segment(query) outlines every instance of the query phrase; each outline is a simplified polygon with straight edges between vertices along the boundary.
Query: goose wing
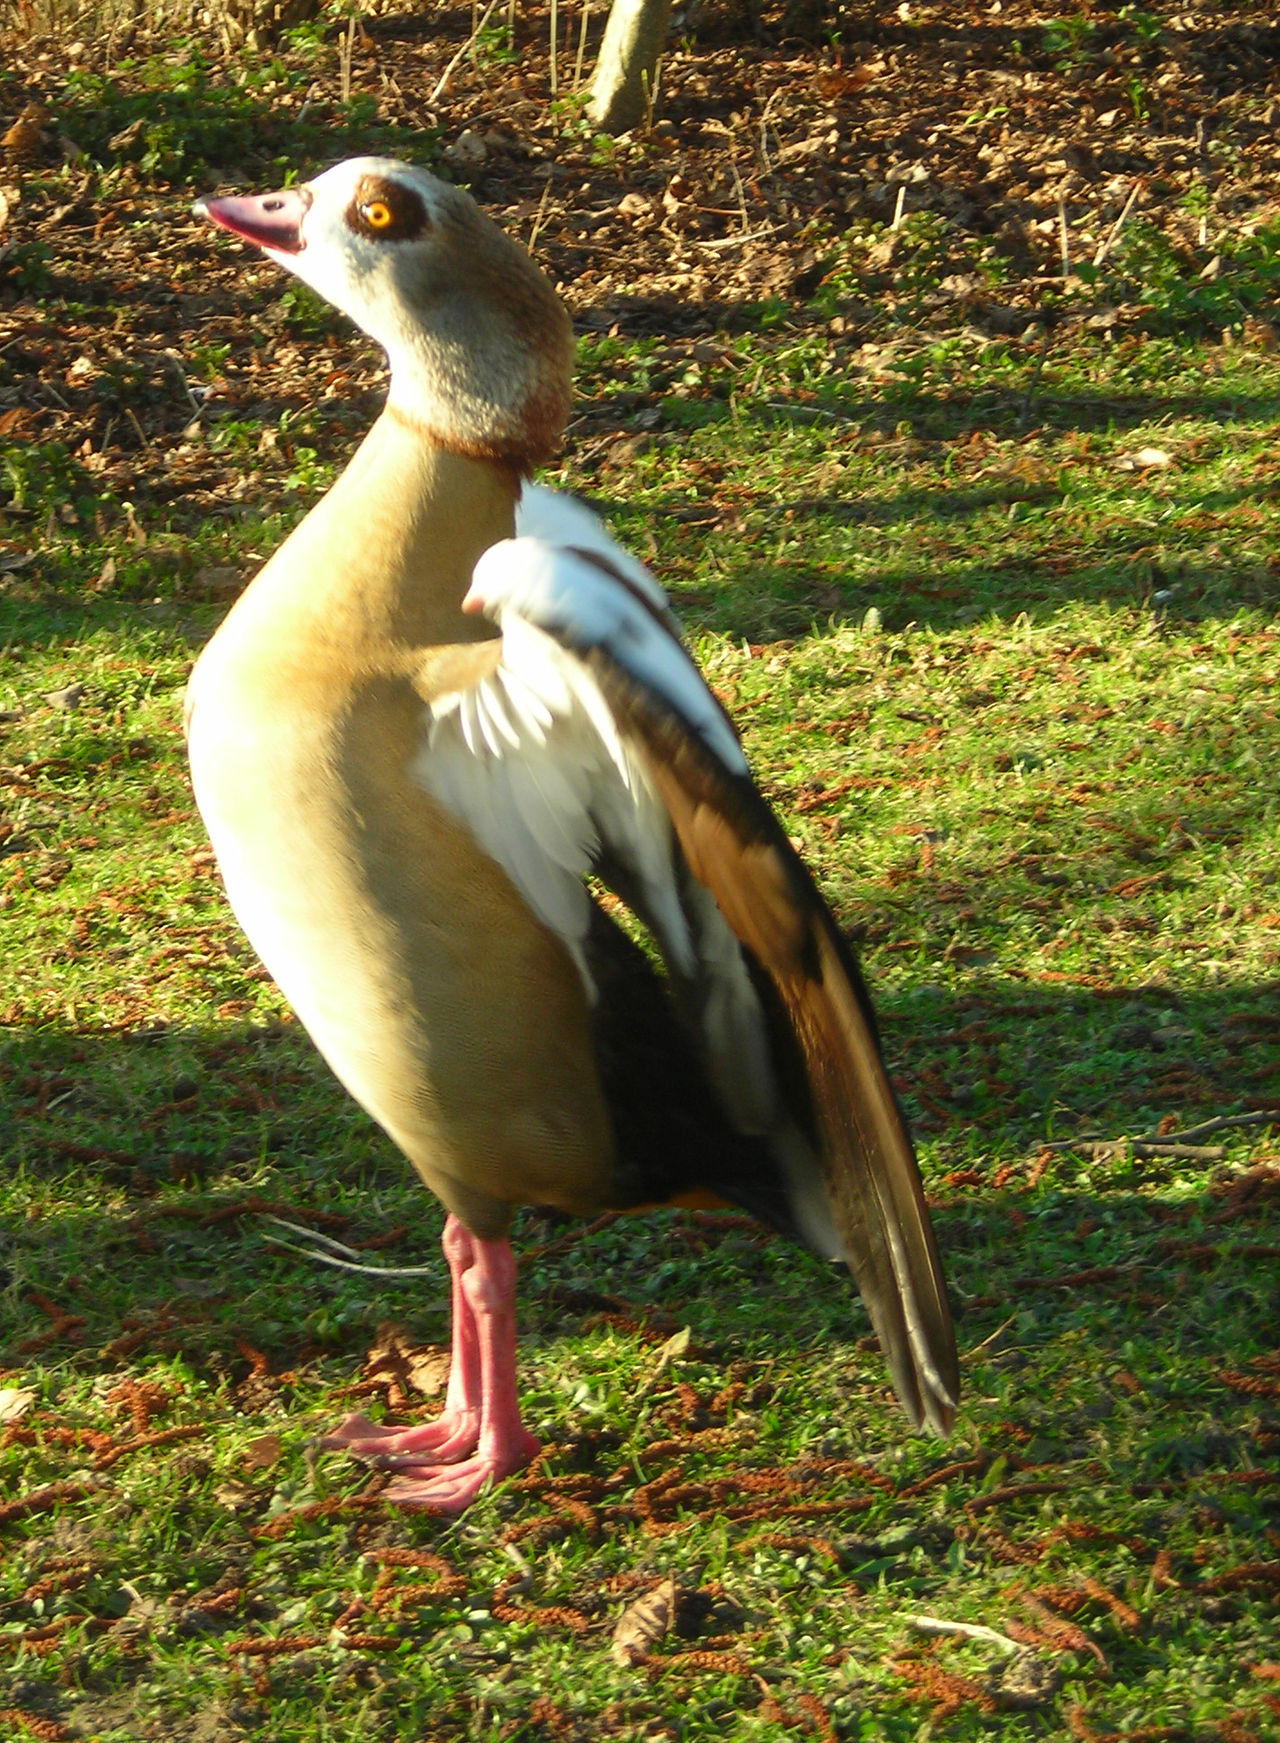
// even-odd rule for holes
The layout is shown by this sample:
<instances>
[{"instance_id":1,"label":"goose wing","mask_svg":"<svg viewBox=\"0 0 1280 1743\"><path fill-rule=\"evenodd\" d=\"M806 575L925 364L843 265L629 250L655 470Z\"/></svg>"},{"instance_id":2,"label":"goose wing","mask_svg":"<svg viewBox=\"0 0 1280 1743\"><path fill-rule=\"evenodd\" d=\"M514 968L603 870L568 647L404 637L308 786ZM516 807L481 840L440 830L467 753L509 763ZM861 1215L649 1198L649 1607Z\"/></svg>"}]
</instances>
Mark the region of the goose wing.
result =
<instances>
[{"instance_id":1,"label":"goose wing","mask_svg":"<svg viewBox=\"0 0 1280 1743\"><path fill-rule=\"evenodd\" d=\"M428 694L431 725L419 775L438 798L465 819L540 917L571 950L593 997L586 943L592 910L583 875L597 869L622 892L654 932L673 982L690 990L709 1075L739 1130L777 1136L797 1223L817 1249L846 1260L872 1319L899 1395L912 1421L947 1432L958 1392L958 1367L942 1272L913 1150L884 1067L871 1006L861 975L812 879L752 780L737 735L682 644L660 587L581 504L539 487L525 486L514 536L491 547L478 562L464 609L484 613L502 634L479 679Z\"/></svg>"}]
</instances>

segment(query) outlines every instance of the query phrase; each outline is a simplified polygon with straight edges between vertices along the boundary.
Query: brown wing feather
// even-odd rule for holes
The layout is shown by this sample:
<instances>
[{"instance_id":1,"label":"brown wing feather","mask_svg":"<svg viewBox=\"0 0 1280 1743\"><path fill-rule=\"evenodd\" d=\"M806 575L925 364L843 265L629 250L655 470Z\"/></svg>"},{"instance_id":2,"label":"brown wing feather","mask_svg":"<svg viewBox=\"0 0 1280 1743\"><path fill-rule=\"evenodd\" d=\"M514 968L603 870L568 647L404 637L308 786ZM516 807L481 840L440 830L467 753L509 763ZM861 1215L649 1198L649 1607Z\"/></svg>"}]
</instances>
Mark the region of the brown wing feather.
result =
<instances>
[{"instance_id":1,"label":"brown wing feather","mask_svg":"<svg viewBox=\"0 0 1280 1743\"><path fill-rule=\"evenodd\" d=\"M883 1064L870 1002L857 967L808 873L750 778L731 772L698 740L670 706L598 648L585 655L622 728L641 743L693 875L711 892L728 925L770 978L785 1008L803 1060L819 1134L819 1152L828 1202L845 1257L878 1333L896 1389L912 1421L947 1433L960 1387L955 1344L940 1262L912 1147Z\"/></svg>"}]
</instances>

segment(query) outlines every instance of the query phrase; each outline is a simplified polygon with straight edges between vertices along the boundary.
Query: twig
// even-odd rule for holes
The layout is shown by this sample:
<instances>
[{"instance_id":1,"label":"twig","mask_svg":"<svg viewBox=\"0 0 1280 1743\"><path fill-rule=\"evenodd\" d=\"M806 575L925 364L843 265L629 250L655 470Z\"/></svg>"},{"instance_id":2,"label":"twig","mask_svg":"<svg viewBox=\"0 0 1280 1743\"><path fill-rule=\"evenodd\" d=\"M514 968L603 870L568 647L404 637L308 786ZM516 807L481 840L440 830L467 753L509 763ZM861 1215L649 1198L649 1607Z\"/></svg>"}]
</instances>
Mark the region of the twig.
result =
<instances>
[{"instance_id":1,"label":"twig","mask_svg":"<svg viewBox=\"0 0 1280 1743\"><path fill-rule=\"evenodd\" d=\"M580 88L581 84L590 9L590 0L583 0L581 19L573 81L573 89L576 93Z\"/></svg>"},{"instance_id":2,"label":"twig","mask_svg":"<svg viewBox=\"0 0 1280 1743\"><path fill-rule=\"evenodd\" d=\"M1163 1158L1179 1158L1206 1161L1222 1161L1226 1154L1226 1146L1199 1146L1173 1142L1151 1142L1140 1140L1130 1140L1128 1147L1131 1155L1136 1159Z\"/></svg>"},{"instance_id":3,"label":"twig","mask_svg":"<svg viewBox=\"0 0 1280 1743\"><path fill-rule=\"evenodd\" d=\"M543 191L535 217L527 245L528 252L532 253L541 229L546 208L552 185L552 180L549 175L544 184Z\"/></svg>"},{"instance_id":4,"label":"twig","mask_svg":"<svg viewBox=\"0 0 1280 1743\"><path fill-rule=\"evenodd\" d=\"M126 405L125 412L140 440L145 449L151 449L151 444L142 426L132 408Z\"/></svg>"},{"instance_id":5,"label":"twig","mask_svg":"<svg viewBox=\"0 0 1280 1743\"><path fill-rule=\"evenodd\" d=\"M926 1634L954 1635L991 1644L1016 1655L1027 1650L1024 1646L1005 1635L987 1626L947 1620L924 1615L913 1615L906 1618L909 1625Z\"/></svg>"},{"instance_id":6,"label":"twig","mask_svg":"<svg viewBox=\"0 0 1280 1743\"><path fill-rule=\"evenodd\" d=\"M267 1244L284 1249L317 1262L348 1271L387 1277L414 1277L423 1276L440 1277L440 1266L436 1264L412 1267L391 1267L367 1264L359 1260L355 1250L320 1232L268 1213L263 1219L301 1237L310 1244L304 1247L269 1235L262 1236Z\"/></svg>"},{"instance_id":7,"label":"twig","mask_svg":"<svg viewBox=\"0 0 1280 1743\"><path fill-rule=\"evenodd\" d=\"M1096 268L1103 264L1120 234L1142 187L1142 182L1140 178L1135 181L1123 208L1109 233L1095 253L1092 264Z\"/></svg>"},{"instance_id":8,"label":"twig","mask_svg":"<svg viewBox=\"0 0 1280 1743\"><path fill-rule=\"evenodd\" d=\"M356 25L354 13L349 20L346 33L340 47L340 100L344 105L349 101L351 92L351 74Z\"/></svg>"},{"instance_id":9,"label":"twig","mask_svg":"<svg viewBox=\"0 0 1280 1743\"><path fill-rule=\"evenodd\" d=\"M660 53L655 61L652 84L646 75L642 75L645 94L646 106L644 127L646 134L651 133L657 108L664 57Z\"/></svg>"},{"instance_id":10,"label":"twig","mask_svg":"<svg viewBox=\"0 0 1280 1743\"><path fill-rule=\"evenodd\" d=\"M427 106L432 107L437 103L447 87L453 73L469 50L473 48L475 42L487 23L499 0L491 0L483 15L476 24L470 36L450 60L427 100Z\"/></svg>"},{"instance_id":11,"label":"twig","mask_svg":"<svg viewBox=\"0 0 1280 1743\"><path fill-rule=\"evenodd\" d=\"M894 215L891 225L891 232L895 233L900 230L904 213L906 194L906 185L903 181L899 186Z\"/></svg>"},{"instance_id":12,"label":"twig","mask_svg":"<svg viewBox=\"0 0 1280 1743\"><path fill-rule=\"evenodd\" d=\"M861 421L859 417L833 411L820 407L802 405L785 402L767 401L764 408L785 414L796 422L812 423L824 420L844 424L856 424Z\"/></svg>"},{"instance_id":13,"label":"twig","mask_svg":"<svg viewBox=\"0 0 1280 1743\"><path fill-rule=\"evenodd\" d=\"M550 0L549 9L549 30L550 46L549 69L549 87L551 98L556 98L558 94L558 0Z\"/></svg>"},{"instance_id":14,"label":"twig","mask_svg":"<svg viewBox=\"0 0 1280 1743\"><path fill-rule=\"evenodd\" d=\"M1060 193L1058 199L1058 212L1062 277L1065 282L1072 274L1065 195Z\"/></svg>"},{"instance_id":15,"label":"twig","mask_svg":"<svg viewBox=\"0 0 1280 1743\"><path fill-rule=\"evenodd\" d=\"M1015 1312L985 1338L961 1355L959 1359L963 1362L971 1360L1001 1336L1010 1326L1016 1322L1018 1316Z\"/></svg>"},{"instance_id":16,"label":"twig","mask_svg":"<svg viewBox=\"0 0 1280 1743\"><path fill-rule=\"evenodd\" d=\"M1139 1139L1131 1139L1125 1135L1110 1137L1100 1132L1082 1133L1070 1139L1047 1141L1037 1146L1037 1150L1074 1151L1096 1154L1102 1151L1113 1152L1128 1145L1136 1156L1175 1155L1191 1155L1206 1159L1221 1159L1221 1147L1193 1148L1189 1142L1221 1131L1280 1124L1280 1107L1274 1110L1218 1117L1162 1137L1154 1133Z\"/></svg>"},{"instance_id":17,"label":"twig","mask_svg":"<svg viewBox=\"0 0 1280 1743\"><path fill-rule=\"evenodd\" d=\"M744 234L750 230L750 223L745 193L741 177L735 164L731 161L730 166L738 201L742 222L742 230Z\"/></svg>"},{"instance_id":18,"label":"twig","mask_svg":"<svg viewBox=\"0 0 1280 1743\"><path fill-rule=\"evenodd\" d=\"M754 231L727 237L704 240L699 238L694 239L700 248L717 250L739 246L751 241L757 240L777 234L780 227L774 224L768 224Z\"/></svg>"},{"instance_id":19,"label":"twig","mask_svg":"<svg viewBox=\"0 0 1280 1743\"><path fill-rule=\"evenodd\" d=\"M1218 1117L1168 1135L1167 1141L1154 1137L1144 1140L1150 1142L1184 1142L1206 1136L1219 1131L1272 1124L1280 1125L1280 1106L1270 1110Z\"/></svg>"},{"instance_id":20,"label":"twig","mask_svg":"<svg viewBox=\"0 0 1280 1743\"><path fill-rule=\"evenodd\" d=\"M779 85L770 95L765 104L760 119L760 133L759 152L766 174L772 178L774 174L774 166L769 154L767 140L767 127L770 109L785 87Z\"/></svg>"}]
</instances>

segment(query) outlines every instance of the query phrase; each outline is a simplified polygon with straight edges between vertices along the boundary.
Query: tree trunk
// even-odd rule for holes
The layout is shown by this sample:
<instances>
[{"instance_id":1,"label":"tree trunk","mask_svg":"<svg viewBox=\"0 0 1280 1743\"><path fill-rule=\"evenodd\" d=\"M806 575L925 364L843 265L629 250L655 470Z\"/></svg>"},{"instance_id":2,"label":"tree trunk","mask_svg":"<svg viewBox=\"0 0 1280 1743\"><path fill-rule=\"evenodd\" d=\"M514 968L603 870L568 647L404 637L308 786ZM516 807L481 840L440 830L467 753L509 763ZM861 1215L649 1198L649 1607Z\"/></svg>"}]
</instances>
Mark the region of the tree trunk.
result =
<instances>
[{"instance_id":1,"label":"tree trunk","mask_svg":"<svg viewBox=\"0 0 1280 1743\"><path fill-rule=\"evenodd\" d=\"M613 135L634 128L644 120L651 104L658 58L665 42L672 0L612 0L600 53L592 81L588 114L594 125Z\"/></svg>"}]
</instances>

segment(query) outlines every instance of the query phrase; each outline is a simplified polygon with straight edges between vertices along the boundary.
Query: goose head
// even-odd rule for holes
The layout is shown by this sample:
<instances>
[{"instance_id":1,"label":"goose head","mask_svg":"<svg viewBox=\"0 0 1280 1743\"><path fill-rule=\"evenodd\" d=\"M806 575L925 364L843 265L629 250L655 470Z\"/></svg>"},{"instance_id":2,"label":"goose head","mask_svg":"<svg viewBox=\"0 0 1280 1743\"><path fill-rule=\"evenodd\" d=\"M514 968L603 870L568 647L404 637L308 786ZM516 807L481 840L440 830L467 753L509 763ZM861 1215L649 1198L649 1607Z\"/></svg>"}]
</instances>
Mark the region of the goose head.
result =
<instances>
[{"instance_id":1,"label":"goose head","mask_svg":"<svg viewBox=\"0 0 1280 1743\"><path fill-rule=\"evenodd\" d=\"M555 452L569 411L573 347L569 318L544 275L525 252L484 215L466 192L410 165L388 158L361 157L340 163L307 183L266 195L214 198L197 202L196 213L251 242L350 317L387 352L391 370L388 410L443 447L528 470Z\"/></svg>"}]
</instances>

